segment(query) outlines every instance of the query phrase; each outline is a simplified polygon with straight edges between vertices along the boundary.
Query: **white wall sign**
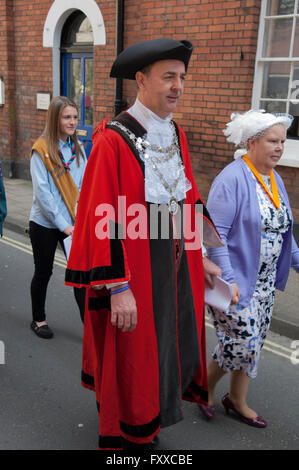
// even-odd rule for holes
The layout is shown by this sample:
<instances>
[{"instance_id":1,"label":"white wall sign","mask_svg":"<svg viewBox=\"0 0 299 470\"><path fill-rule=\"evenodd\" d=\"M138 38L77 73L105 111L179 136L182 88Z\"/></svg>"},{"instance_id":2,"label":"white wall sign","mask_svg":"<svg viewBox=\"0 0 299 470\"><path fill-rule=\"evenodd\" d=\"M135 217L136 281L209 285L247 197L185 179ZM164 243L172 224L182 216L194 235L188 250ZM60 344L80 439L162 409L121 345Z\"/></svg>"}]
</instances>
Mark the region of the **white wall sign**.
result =
<instances>
[{"instance_id":1,"label":"white wall sign","mask_svg":"<svg viewBox=\"0 0 299 470\"><path fill-rule=\"evenodd\" d=\"M37 109L42 110L48 110L50 103L50 93L37 93Z\"/></svg>"}]
</instances>

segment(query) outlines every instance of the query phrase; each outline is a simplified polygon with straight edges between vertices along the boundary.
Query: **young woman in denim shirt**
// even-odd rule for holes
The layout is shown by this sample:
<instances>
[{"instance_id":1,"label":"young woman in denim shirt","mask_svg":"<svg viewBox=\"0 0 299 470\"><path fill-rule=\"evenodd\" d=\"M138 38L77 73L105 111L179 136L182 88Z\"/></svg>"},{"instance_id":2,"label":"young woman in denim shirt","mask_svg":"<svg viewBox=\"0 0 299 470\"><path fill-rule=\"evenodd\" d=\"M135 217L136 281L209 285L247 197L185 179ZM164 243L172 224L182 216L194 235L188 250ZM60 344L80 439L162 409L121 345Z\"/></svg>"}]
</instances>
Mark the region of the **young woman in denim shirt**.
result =
<instances>
[{"instance_id":1,"label":"young woman in denim shirt","mask_svg":"<svg viewBox=\"0 0 299 470\"><path fill-rule=\"evenodd\" d=\"M32 330L40 337L49 338L53 337L53 332L48 325L46 319L45 307L47 287L52 273L55 253L58 241L63 248L63 239L73 233L74 228L76 207L86 164L86 158L84 149L77 139L76 132L78 121L78 110L76 104L68 98L58 96L51 101L48 111L45 132L34 144L30 163L30 169L33 186L33 203L30 215L29 229L34 258L35 270L31 285L32 314L33 318L31 325ZM84 298L85 290L75 288L74 291L76 300L79 307L82 321L84 316Z\"/></svg>"}]
</instances>

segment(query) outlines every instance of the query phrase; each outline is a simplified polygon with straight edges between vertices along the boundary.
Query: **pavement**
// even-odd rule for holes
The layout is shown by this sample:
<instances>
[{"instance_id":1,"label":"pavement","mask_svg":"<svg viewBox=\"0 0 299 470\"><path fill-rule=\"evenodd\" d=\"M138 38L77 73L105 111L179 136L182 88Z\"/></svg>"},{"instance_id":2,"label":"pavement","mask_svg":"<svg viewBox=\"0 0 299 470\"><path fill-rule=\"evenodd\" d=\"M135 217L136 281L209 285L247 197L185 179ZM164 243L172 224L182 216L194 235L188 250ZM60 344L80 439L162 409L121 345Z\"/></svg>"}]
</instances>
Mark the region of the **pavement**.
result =
<instances>
[{"instance_id":1,"label":"pavement","mask_svg":"<svg viewBox=\"0 0 299 470\"><path fill-rule=\"evenodd\" d=\"M299 340L299 279L297 274L292 268L285 292L276 291L276 297L274 311L270 329L274 332L295 340ZM4 223L4 238L6 228L21 234L28 234L29 216L32 203L32 185L31 181L19 179L4 178L4 183L6 194L8 213ZM295 235L298 245L299 243L299 234L297 229Z\"/></svg>"}]
</instances>

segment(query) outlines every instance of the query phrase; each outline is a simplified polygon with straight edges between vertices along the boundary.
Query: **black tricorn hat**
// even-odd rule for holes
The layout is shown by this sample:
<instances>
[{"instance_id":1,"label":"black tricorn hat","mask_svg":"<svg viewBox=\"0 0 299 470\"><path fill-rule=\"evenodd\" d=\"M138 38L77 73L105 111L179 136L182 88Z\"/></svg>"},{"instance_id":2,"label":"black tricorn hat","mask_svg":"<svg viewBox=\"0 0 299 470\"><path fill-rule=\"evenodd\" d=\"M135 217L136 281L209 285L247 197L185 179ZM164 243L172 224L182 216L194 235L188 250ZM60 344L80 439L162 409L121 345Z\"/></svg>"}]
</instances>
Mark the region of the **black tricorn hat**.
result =
<instances>
[{"instance_id":1,"label":"black tricorn hat","mask_svg":"<svg viewBox=\"0 0 299 470\"><path fill-rule=\"evenodd\" d=\"M114 62L111 69L110 76L111 77L133 79L134 81L136 72L157 61L171 59L181 60L185 64L186 70L193 50L193 46L191 42L184 40L180 41L172 39L162 38L152 40L139 42L129 47L120 53Z\"/></svg>"}]
</instances>

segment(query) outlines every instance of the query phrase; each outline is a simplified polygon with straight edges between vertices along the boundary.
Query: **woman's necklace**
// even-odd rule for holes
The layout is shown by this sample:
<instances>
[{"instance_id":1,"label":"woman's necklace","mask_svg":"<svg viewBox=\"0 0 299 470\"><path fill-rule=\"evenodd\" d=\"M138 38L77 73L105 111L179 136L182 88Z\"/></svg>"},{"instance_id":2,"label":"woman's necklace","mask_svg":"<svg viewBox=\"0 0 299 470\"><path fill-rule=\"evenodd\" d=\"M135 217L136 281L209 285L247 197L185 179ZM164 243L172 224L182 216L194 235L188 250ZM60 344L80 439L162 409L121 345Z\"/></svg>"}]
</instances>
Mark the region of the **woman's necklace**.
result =
<instances>
[{"instance_id":1,"label":"woman's necklace","mask_svg":"<svg viewBox=\"0 0 299 470\"><path fill-rule=\"evenodd\" d=\"M253 173L256 178L262 186L266 192L268 196L272 202L278 210L278 218L279 222L283 222L284 218L284 214L282 210L280 208L280 204L279 195L276 182L275 179L273 170L270 171L270 175L271 193L269 190L265 182L253 164L250 160L247 154L242 157L245 162L249 167Z\"/></svg>"}]
</instances>

